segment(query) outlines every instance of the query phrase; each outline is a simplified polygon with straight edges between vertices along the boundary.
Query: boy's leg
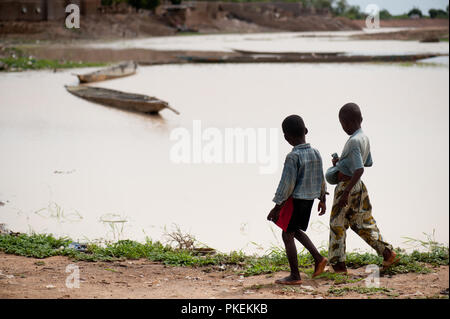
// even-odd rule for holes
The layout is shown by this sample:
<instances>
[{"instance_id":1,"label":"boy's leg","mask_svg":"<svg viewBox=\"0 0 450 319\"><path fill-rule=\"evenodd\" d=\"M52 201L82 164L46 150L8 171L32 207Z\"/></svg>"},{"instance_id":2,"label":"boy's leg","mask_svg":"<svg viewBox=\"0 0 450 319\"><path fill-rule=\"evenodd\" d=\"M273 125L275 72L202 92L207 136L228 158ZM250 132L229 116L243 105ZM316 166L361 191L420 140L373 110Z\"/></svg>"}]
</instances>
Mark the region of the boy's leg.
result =
<instances>
[{"instance_id":1,"label":"boy's leg","mask_svg":"<svg viewBox=\"0 0 450 319\"><path fill-rule=\"evenodd\" d=\"M385 260L388 260L393 250L392 246L388 243L384 241L376 224L376 222L372 215L372 208L366 187L361 180L361 197L358 211L353 214L348 216L350 221L351 229L354 231L374 249L379 254L377 255L383 256Z\"/></svg>"},{"instance_id":2,"label":"boy's leg","mask_svg":"<svg viewBox=\"0 0 450 319\"><path fill-rule=\"evenodd\" d=\"M316 262L317 263L323 260L324 257L320 254L306 233L299 229L294 234L295 238L310 252Z\"/></svg>"},{"instance_id":3,"label":"boy's leg","mask_svg":"<svg viewBox=\"0 0 450 319\"><path fill-rule=\"evenodd\" d=\"M345 265L346 257L346 231L349 227L349 223L346 217L348 212L349 206L344 207L340 209L336 206L345 188L346 184L345 182L341 182L336 186L334 196L333 204L331 213L330 218L330 226L329 249L329 261L331 265L335 266L336 264ZM352 193L349 196L349 204L351 201Z\"/></svg>"},{"instance_id":4,"label":"boy's leg","mask_svg":"<svg viewBox=\"0 0 450 319\"><path fill-rule=\"evenodd\" d=\"M296 239L310 252L313 257L315 261L315 270L313 276L314 277L322 273L326 265L327 261L327 259L320 254L317 249L307 235L303 231L299 229L294 234Z\"/></svg>"},{"instance_id":5,"label":"boy's leg","mask_svg":"<svg viewBox=\"0 0 450 319\"><path fill-rule=\"evenodd\" d=\"M297 252L294 239L294 232L287 232L283 231L282 236L283 240L286 250L286 252L290 267L290 276L276 281L276 283L285 284L301 284L301 279L298 267L298 259Z\"/></svg>"}]
</instances>

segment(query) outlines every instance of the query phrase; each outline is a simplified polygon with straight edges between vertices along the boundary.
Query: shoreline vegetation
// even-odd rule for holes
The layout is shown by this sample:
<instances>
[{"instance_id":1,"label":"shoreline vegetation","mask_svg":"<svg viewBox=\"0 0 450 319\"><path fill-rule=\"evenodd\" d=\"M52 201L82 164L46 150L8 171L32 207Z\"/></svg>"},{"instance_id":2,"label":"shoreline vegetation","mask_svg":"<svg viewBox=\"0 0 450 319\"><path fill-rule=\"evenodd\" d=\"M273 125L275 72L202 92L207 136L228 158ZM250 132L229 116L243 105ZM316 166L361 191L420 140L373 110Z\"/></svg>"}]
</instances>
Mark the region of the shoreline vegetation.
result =
<instances>
[{"instance_id":1,"label":"shoreline vegetation","mask_svg":"<svg viewBox=\"0 0 450 319\"><path fill-rule=\"evenodd\" d=\"M264 274L271 274L281 271L287 271L289 267L284 249L280 247L272 247L263 256L247 255L241 251L233 251L229 253L222 253L208 247L195 247L196 239L190 235L184 235L179 230L168 235L171 239L171 244L153 240L148 237L144 243L131 240L119 240L114 242L96 243L87 243L85 251L77 250L68 246L74 241L67 237L57 238L50 234L26 234L20 233L0 234L0 251L9 254L42 259L54 256L66 256L74 261L105 262L144 259L170 266L193 267L209 268L213 270L233 269L235 273L246 277ZM433 268L441 266L449 266L449 247L435 242L429 238L426 242L413 239L408 241L417 242L425 251L414 250L411 254L400 248L395 249L400 258L399 263L387 270L383 275L392 276L397 274L414 273L424 274L433 272ZM382 258L373 253L347 252L347 264L350 269L355 269L369 265L376 265L381 268ZM313 272L314 261L312 257L307 251L303 250L298 254L299 266L300 270L310 276ZM325 273L320 276L330 276L334 279L342 280L342 275L331 273ZM323 249L319 252L324 256L328 255L327 251ZM176 248L172 243L176 243Z\"/></svg>"},{"instance_id":2,"label":"shoreline vegetation","mask_svg":"<svg viewBox=\"0 0 450 319\"><path fill-rule=\"evenodd\" d=\"M92 67L101 67L124 61L127 57L142 66L170 64L205 63L332 63L376 63L395 64L403 66L446 66L441 63L422 63L420 59L443 56L449 56L446 54L421 54L374 56L347 56L332 52L329 56L311 53L299 53L295 56L282 53L276 56L267 54L258 56L246 53L232 52L206 51L163 51L144 49L126 49L122 50L108 49L80 49L60 48L56 50L36 47L26 51L16 47L12 47L3 50L6 54L0 55L0 72L19 72L29 70L51 70L55 71L64 69ZM89 58L85 58L88 54Z\"/></svg>"},{"instance_id":3,"label":"shoreline vegetation","mask_svg":"<svg viewBox=\"0 0 450 319\"><path fill-rule=\"evenodd\" d=\"M366 299L379 298L448 299L449 247L432 241L430 236L424 241L409 239L410 243L419 245L424 251L415 250L410 254L399 248L395 249L400 258L399 263L385 272L380 272L378 285L368 285L368 269L373 270L373 265L381 266L382 258L370 253L347 252L348 274L336 274L327 267L323 273L312 280L314 262L310 254L303 250L297 255L303 282L299 287L274 284L275 279L289 274L289 266L284 249L277 247L270 248L263 256L247 255L240 251L222 253L198 243L193 236L180 233L179 229L167 235L169 239L167 244L147 238L144 243L131 240L121 240L112 242L80 244L82 251L70 247L78 246L69 237L57 238L50 234L34 234L12 233L0 234L0 298L56 298L60 299L83 298L187 298L259 298ZM68 266L80 268L81 289L70 289L65 286ZM328 251L322 249L320 253L326 256Z\"/></svg>"},{"instance_id":4,"label":"shoreline vegetation","mask_svg":"<svg viewBox=\"0 0 450 319\"><path fill-rule=\"evenodd\" d=\"M52 69L55 71L59 69L79 68L90 67L100 67L108 65L104 62L93 62L71 61L52 59L38 59L25 53L22 49L14 47L4 49L4 57L0 56L0 71L14 72L18 72L26 70L35 70Z\"/></svg>"}]
</instances>

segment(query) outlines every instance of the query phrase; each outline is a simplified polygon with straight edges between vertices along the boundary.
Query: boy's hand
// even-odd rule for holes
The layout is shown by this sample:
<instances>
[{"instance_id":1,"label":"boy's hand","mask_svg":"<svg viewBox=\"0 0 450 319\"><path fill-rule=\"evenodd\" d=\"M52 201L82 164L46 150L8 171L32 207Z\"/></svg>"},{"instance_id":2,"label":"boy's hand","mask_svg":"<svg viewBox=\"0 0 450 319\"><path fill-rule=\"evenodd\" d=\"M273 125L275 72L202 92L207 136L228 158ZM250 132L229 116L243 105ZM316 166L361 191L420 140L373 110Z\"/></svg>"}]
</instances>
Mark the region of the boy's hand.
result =
<instances>
[{"instance_id":1,"label":"boy's hand","mask_svg":"<svg viewBox=\"0 0 450 319\"><path fill-rule=\"evenodd\" d=\"M278 220L281 208L282 207L277 205L271 210L267 217L267 220L275 222Z\"/></svg>"},{"instance_id":2,"label":"boy's hand","mask_svg":"<svg viewBox=\"0 0 450 319\"><path fill-rule=\"evenodd\" d=\"M346 190L345 189L341 196L337 204L338 209L339 208L342 208L348 205L348 199L350 192Z\"/></svg>"},{"instance_id":3,"label":"boy's hand","mask_svg":"<svg viewBox=\"0 0 450 319\"><path fill-rule=\"evenodd\" d=\"M325 201L320 201L318 205L319 216L323 216L321 215L325 214L326 210L326 205Z\"/></svg>"},{"instance_id":4,"label":"boy's hand","mask_svg":"<svg viewBox=\"0 0 450 319\"><path fill-rule=\"evenodd\" d=\"M339 160L339 157L335 157L337 158L332 158L332 162L333 166L336 166L336 164Z\"/></svg>"}]
</instances>

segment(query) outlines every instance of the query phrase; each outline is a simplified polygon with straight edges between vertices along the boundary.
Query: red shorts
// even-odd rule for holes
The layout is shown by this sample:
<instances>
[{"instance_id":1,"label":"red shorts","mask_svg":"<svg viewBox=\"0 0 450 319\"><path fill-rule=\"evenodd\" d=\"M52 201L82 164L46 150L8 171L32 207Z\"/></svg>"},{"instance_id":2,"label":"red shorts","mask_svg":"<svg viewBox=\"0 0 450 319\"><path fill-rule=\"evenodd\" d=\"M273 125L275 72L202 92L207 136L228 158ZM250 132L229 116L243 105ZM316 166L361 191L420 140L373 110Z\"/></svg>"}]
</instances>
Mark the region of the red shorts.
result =
<instances>
[{"instance_id":1,"label":"red shorts","mask_svg":"<svg viewBox=\"0 0 450 319\"><path fill-rule=\"evenodd\" d=\"M284 202L280 211L279 218L275 223L286 232L294 232L299 229L306 231L308 226L311 212L314 200L295 199L291 196Z\"/></svg>"}]
</instances>

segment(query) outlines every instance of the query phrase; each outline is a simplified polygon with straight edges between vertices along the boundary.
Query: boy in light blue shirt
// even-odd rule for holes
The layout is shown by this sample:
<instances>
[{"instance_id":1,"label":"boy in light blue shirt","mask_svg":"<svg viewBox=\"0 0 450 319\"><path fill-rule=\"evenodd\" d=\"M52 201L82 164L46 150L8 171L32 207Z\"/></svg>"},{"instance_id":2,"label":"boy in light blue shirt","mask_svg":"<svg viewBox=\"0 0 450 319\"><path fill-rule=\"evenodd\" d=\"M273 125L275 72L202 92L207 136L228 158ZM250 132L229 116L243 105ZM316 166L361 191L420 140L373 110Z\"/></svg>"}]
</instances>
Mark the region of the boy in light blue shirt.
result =
<instances>
[{"instance_id":1,"label":"boy in light blue shirt","mask_svg":"<svg viewBox=\"0 0 450 319\"><path fill-rule=\"evenodd\" d=\"M360 109L355 103L347 103L340 109L339 120L343 129L350 137L345 145L341 156L332 159L333 167L328 170L326 175L327 181L333 184L337 184L334 195L334 200L330 218L329 261L335 272L346 273L346 230L350 227L354 231L384 258L383 265L385 269L399 261L391 245L384 241L372 215L372 208L366 187L360 179L364 172L364 167L370 167L373 163L368 138L361 129L362 117Z\"/></svg>"}]
</instances>

